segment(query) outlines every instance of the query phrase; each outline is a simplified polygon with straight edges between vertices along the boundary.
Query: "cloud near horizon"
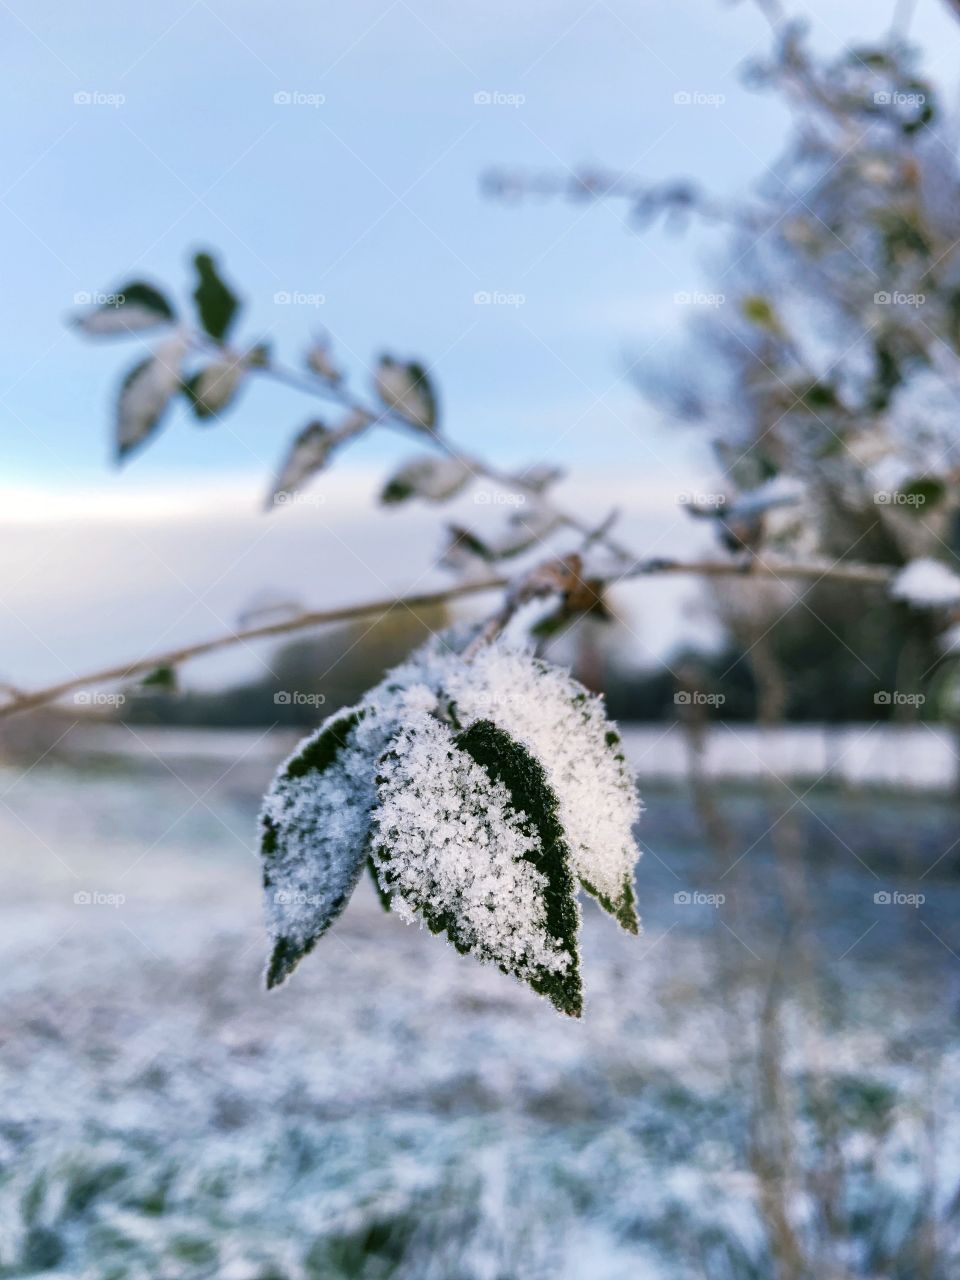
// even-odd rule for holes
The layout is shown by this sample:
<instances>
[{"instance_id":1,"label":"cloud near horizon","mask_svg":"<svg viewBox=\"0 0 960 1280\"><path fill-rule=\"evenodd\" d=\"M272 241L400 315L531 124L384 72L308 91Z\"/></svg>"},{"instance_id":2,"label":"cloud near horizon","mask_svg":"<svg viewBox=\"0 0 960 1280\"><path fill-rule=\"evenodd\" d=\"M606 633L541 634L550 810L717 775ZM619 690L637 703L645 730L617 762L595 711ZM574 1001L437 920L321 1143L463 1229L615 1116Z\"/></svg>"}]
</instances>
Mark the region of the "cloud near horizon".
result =
<instances>
[{"instance_id":1,"label":"cloud near horizon","mask_svg":"<svg viewBox=\"0 0 960 1280\"><path fill-rule=\"evenodd\" d=\"M455 511L478 526L499 516L487 502L474 503L479 484L452 509L410 504L395 510L378 509L375 498L383 476L371 470L345 467L309 491L308 500L264 515L261 483L249 476L177 480L162 486L138 484L125 477L83 490L48 487L0 491L0 605L4 633L0 677L20 686L35 686L216 635L236 625L238 616L263 594L317 608L440 588L450 583L451 575L436 567L444 521ZM562 502L600 520L613 504L620 508L619 535L641 554L692 554L703 545L703 531L685 518L676 494L661 482L637 485L606 469L561 487ZM626 647L637 665L656 661L695 630L687 607L696 596L691 582L661 580L621 585L616 592L630 632ZM270 646L243 646L188 666L186 684L213 686L265 671Z\"/></svg>"}]
</instances>

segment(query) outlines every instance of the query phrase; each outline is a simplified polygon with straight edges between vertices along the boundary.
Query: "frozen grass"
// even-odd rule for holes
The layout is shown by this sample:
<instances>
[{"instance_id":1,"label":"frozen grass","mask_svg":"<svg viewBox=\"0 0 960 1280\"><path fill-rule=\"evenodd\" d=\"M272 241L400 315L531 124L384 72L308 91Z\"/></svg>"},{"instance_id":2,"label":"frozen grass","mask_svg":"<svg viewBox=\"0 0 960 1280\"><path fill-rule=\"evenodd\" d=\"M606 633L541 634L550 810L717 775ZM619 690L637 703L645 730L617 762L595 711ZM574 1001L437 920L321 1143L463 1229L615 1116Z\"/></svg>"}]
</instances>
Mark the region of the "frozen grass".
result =
<instances>
[{"instance_id":1,"label":"frozen grass","mask_svg":"<svg viewBox=\"0 0 960 1280\"><path fill-rule=\"evenodd\" d=\"M763 838L725 881L723 906L676 904L674 893L719 888L681 792L649 794L641 884L648 932L639 940L611 928L588 903L583 928L589 1014L574 1024L499 975L383 915L366 882L323 945L284 988L267 996L261 986L263 944L254 817L266 770L192 767L182 782L166 770L80 773L45 763L12 784L0 816L4 892L0 901L0 1275L143 1280L548 1280L761 1279L776 1276L749 1149L748 1101L756 1092L754 1018L783 948L777 874ZM956 813L945 806L808 796L815 941L823 977L814 1011L798 975L787 975L782 1044L798 1176L791 1207L810 1240L828 1239L847 1276L918 1276L935 1220L934 1280L958 1274L960 1251L949 1207L958 1189L956 1113L960 1057L950 1017L960 976L956 889L950 856L926 879L923 911L874 904L876 890L914 887L903 859L929 866L955 836ZM825 1133L844 1153L833 1224L819 1222L809 1174L822 1170ZM768 819L754 794L741 792L727 806L743 849L762 836ZM121 905L74 903L76 892L126 897Z\"/></svg>"}]
</instances>

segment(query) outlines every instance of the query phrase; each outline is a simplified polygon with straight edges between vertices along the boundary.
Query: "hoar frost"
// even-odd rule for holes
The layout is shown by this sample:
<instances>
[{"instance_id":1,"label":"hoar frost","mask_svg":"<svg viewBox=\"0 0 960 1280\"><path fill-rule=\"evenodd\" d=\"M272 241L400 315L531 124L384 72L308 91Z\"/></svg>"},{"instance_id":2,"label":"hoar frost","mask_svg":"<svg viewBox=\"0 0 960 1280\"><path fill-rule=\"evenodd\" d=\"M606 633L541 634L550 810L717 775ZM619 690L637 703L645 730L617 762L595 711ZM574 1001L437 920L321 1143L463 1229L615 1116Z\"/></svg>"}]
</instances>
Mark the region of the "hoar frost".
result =
<instances>
[{"instance_id":1,"label":"hoar frost","mask_svg":"<svg viewBox=\"0 0 960 1280\"><path fill-rule=\"evenodd\" d=\"M903 600L917 608L930 608L947 607L960 604L960 577L940 561L926 557L913 560L898 573L891 584L891 593L894 598Z\"/></svg>"},{"instance_id":2,"label":"hoar frost","mask_svg":"<svg viewBox=\"0 0 960 1280\"><path fill-rule=\"evenodd\" d=\"M268 968L267 983L272 986L286 977L345 905L359 877L363 862L357 851L364 848L374 794L366 753L351 741L360 716L356 712L336 715L314 738L286 762L265 801L261 816L266 919L275 944Z\"/></svg>"},{"instance_id":3,"label":"hoar frost","mask_svg":"<svg viewBox=\"0 0 960 1280\"><path fill-rule=\"evenodd\" d=\"M446 725L425 713L398 735L380 766L378 804L373 817L376 866L399 915L410 923L419 915L435 932L443 931L457 948L494 963L537 988L553 988L548 975L570 973L573 979L572 1003L580 1010L575 955L564 949L564 937L550 932L546 899L551 880L536 864L542 859L544 837L531 817L518 807L506 784L491 777ZM562 891L569 895L574 935L578 922L570 873Z\"/></svg>"},{"instance_id":4,"label":"hoar frost","mask_svg":"<svg viewBox=\"0 0 960 1280\"><path fill-rule=\"evenodd\" d=\"M261 821L267 920L275 944L266 979L273 986L288 976L346 904L366 863L373 869L381 896L405 921L417 919L458 947L524 981L568 1014L580 1013L577 883L626 929L638 932L632 873L638 854L631 832L641 808L615 731L599 700L561 670L499 640L464 658L467 634L446 633L395 669L356 708L333 715L284 765L265 801Z\"/></svg>"},{"instance_id":5,"label":"hoar frost","mask_svg":"<svg viewBox=\"0 0 960 1280\"><path fill-rule=\"evenodd\" d=\"M443 685L453 701L457 718L465 725L487 716L525 745L541 760L551 786L557 795L576 873L584 890L603 900L629 930L637 931L632 884L638 853L631 830L641 812L633 777L620 748L619 736L608 721L600 698L590 694L561 669L508 648L492 647L483 650L468 664L448 660Z\"/></svg>"}]
</instances>

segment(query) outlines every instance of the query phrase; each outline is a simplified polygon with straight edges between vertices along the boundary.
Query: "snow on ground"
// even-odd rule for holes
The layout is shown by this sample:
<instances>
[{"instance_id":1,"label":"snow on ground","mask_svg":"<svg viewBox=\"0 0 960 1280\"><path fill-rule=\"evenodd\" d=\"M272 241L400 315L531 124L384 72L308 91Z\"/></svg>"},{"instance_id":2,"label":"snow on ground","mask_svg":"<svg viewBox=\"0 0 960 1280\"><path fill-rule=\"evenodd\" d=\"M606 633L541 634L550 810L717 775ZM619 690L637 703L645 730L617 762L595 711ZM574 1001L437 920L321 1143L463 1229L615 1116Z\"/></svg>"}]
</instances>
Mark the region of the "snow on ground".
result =
<instances>
[{"instance_id":1,"label":"snow on ground","mask_svg":"<svg viewBox=\"0 0 960 1280\"><path fill-rule=\"evenodd\" d=\"M783 881L770 847L768 800L743 789L721 797L734 840L723 861L707 856L686 791L647 786L639 898L647 933L631 939L585 905L585 1019L574 1024L507 978L384 915L365 882L339 923L283 989L267 996L260 985L264 954L254 817L271 764L205 762L70 766L46 760L27 773L6 768L0 781L0 1277L38 1275L98 1280L340 1280L474 1280L740 1278L775 1276L748 1157L747 1102L759 1085L752 1057L756 1011L783 954ZM797 791L821 991L816 1017L794 972L785 974L784 1067L796 1087L816 1065L820 1102L830 1100L848 1167L836 1204L848 1274L908 1277L926 1206L942 1212L943 1279L956 1272L958 1242L945 1208L960 1183L956 1123L960 1057L950 1018L960 979L955 808L930 801ZM793 1133L801 1162L813 1168L816 1133L803 1112ZM934 1187L926 1183L931 1115L939 1148ZM797 1218L813 1212L798 1188Z\"/></svg>"}]
</instances>

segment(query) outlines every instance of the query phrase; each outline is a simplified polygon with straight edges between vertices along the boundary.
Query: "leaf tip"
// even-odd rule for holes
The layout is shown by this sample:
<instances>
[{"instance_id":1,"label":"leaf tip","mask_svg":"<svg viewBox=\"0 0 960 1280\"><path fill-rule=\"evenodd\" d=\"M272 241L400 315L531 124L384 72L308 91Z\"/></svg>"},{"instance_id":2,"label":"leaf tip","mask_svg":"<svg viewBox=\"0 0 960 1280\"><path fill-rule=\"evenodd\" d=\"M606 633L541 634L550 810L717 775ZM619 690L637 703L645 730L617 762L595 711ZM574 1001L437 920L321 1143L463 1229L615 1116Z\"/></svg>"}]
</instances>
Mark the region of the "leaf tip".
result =
<instances>
[{"instance_id":1,"label":"leaf tip","mask_svg":"<svg viewBox=\"0 0 960 1280\"><path fill-rule=\"evenodd\" d=\"M305 952L294 943L292 939L280 936L277 940L268 960L265 976L265 985L267 990L271 990L283 984L291 975Z\"/></svg>"}]
</instances>

